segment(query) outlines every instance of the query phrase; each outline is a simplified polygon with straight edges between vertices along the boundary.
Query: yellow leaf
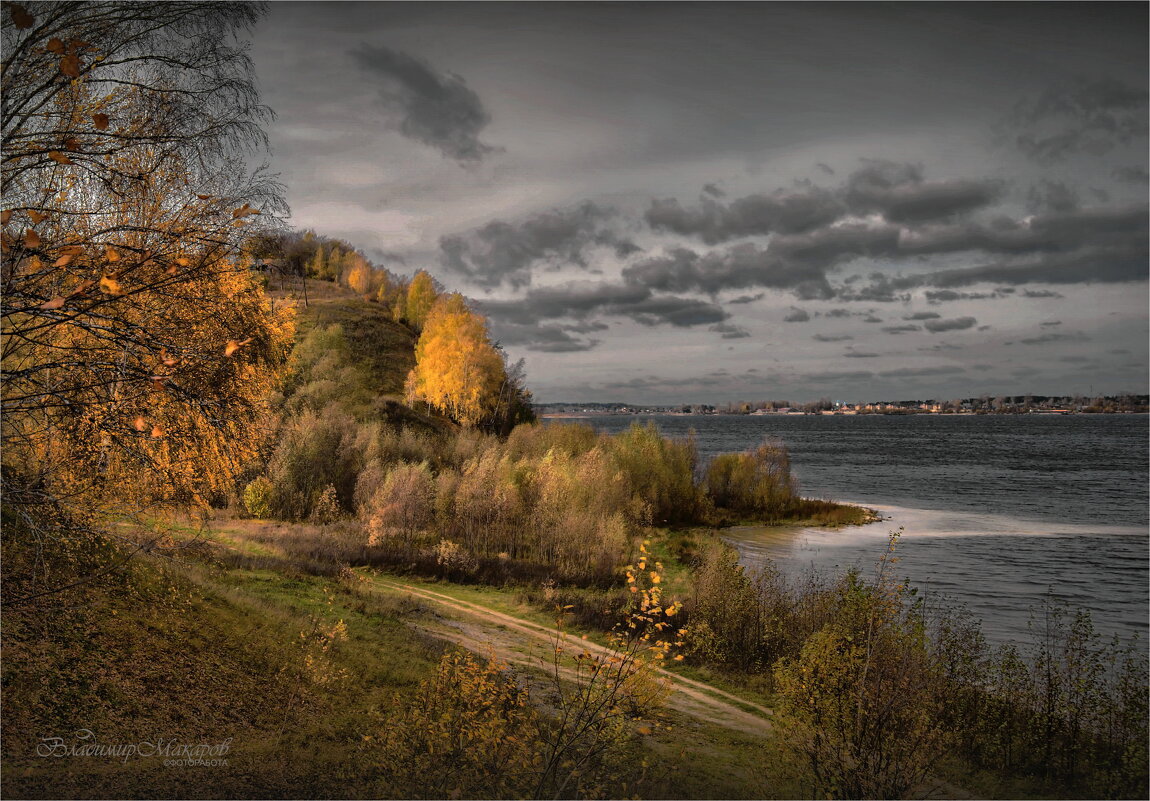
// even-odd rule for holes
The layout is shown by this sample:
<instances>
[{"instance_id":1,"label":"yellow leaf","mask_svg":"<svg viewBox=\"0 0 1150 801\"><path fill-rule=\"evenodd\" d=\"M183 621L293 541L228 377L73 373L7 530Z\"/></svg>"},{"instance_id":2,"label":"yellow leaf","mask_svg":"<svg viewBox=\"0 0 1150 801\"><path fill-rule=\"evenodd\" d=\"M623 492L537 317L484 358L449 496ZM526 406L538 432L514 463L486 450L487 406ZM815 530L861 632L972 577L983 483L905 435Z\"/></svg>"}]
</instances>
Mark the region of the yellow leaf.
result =
<instances>
[{"instance_id":1,"label":"yellow leaf","mask_svg":"<svg viewBox=\"0 0 1150 801\"><path fill-rule=\"evenodd\" d=\"M25 233L24 240L25 246L29 248L38 248L41 243L41 238L34 230L28 229Z\"/></svg>"},{"instance_id":2,"label":"yellow leaf","mask_svg":"<svg viewBox=\"0 0 1150 801\"><path fill-rule=\"evenodd\" d=\"M158 424L152 427L151 436L153 438L159 438L164 435L164 431Z\"/></svg>"},{"instance_id":3,"label":"yellow leaf","mask_svg":"<svg viewBox=\"0 0 1150 801\"><path fill-rule=\"evenodd\" d=\"M147 426L145 417L141 415L136 417L133 423L134 429L140 432L146 431Z\"/></svg>"},{"instance_id":4,"label":"yellow leaf","mask_svg":"<svg viewBox=\"0 0 1150 801\"><path fill-rule=\"evenodd\" d=\"M175 259L175 263L181 266L186 267L190 265L190 260L187 258L182 256Z\"/></svg>"},{"instance_id":5,"label":"yellow leaf","mask_svg":"<svg viewBox=\"0 0 1150 801\"><path fill-rule=\"evenodd\" d=\"M225 347L224 353L225 357L231 357L243 346L234 340L229 340Z\"/></svg>"},{"instance_id":6,"label":"yellow leaf","mask_svg":"<svg viewBox=\"0 0 1150 801\"><path fill-rule=\"evenodd\" d=\"M105 275L99 282L101 290L108 294L115 295L122 294L122 290L120 285L116 279L110 276Z\"/></svg>"},{"instance_id":7,"label":"yellow leaf","mask_svg":"<svg viewBox=\"0 0 1150 801\"><path fill-rule=\"evenodd\" d=\"M58 151L51 151L47 154L49 158L63 165L69 165L74 163L66 155Z\"/></svg>"},{"instance_id":8,"label":"yellow leaf","mask_svg":"<svg viewBox=\"0 0 1150 801\"><path fill-rule=\"evenodd\" d=\"M109 119L108 115L101 113L97 113L92 115L94 127L99 130L104 130L108 128L109 124Z\"/></svg>"},{"instance_id":9,"label":"yellow leaf","mask_svg":"<svg viewBox=\"0 0 1150 801\"><path fill-rule=\"evenodd\" d=\"M648 735L652 734L652 728L644 726L637 728L638 733L642 735Z\"/></svg>"},{"instance_id":10,"label":"yellow leaf","mask_svg":"<svg viewBox=\"0 0 1150 801\"><path fill-rule=\"evenodd\" d=\"M63 307L65 303L65 298L60 296L56 296L42 304L38 307L42 310L54 310Z\"/></svg>"},{"instance_id":11,"label":"yellow leaf","mask_svg":"<svg viewBox=\"0 0 1150 801\"><path fill-rule=\"evenodd\" d=\"M212 199L213 196L208 194L197 194L197 197L201 200L208 200Z\"/></svg>"},{"instance_id":12,"label":"yellow leaf","mask_svg":"<svg viewBox=\"0 0 1150 801\"><path fill-rule=\"evenodd\" d=\"M59 55L63 55L66 51L64 43L58 37L52 37L46 45L46 49L50 52Z\"/></svg>"},{"instance_id":13,"label":"yellow leaf","mask_svg":"<svg viewBox=\"0 0 1150 801\"><path fill-rule=\"evenodd\" d=\"M71 52L61 58L59 68L60 72L64 75L71 78L78 78L80 74L80 62L78 53Z\"/></svg>"},{"instance_id":14,"label":"yellow leaf","mask_svg":"<svg viewBox=\"0 0 1150 801\"><path fill-rule=\"evenodd\" d=\"M12 213L12 209L4 209L0 214L0 225L7 225L11 217Z\"/></svg>"},{"instance_id":15,"label":"yellow leaf","mask_svg":"<svg viewBox=\"0 0 1150 801\"><path fill-rule=\"evenodd\" d=\"M67 254L60 257L54 262L53 267L63 267L68 265L72 261L74 257Z\"/></svg>"},{"instance_id":16,"label":"yellow leaf","mask_svg":"<svg viewBox=\"0 0 1150 801\"><path fill-rule=\"evenodd\" d=\"M108 262L116 262L120 260L121 256L115 249L111 247L107 247L105 253L105 257Z\"/></svg>"},{"instance_id":17,"label":"yellow leaf","mask_svg":"<svg viewBox=\"0 0 1150 801\"><path fill-rule=\"evenodd\" d=\"M49 215L35 210L29 210L28 215L34 224L38 224L47 219Z\"/></svg>"}]
</instances>

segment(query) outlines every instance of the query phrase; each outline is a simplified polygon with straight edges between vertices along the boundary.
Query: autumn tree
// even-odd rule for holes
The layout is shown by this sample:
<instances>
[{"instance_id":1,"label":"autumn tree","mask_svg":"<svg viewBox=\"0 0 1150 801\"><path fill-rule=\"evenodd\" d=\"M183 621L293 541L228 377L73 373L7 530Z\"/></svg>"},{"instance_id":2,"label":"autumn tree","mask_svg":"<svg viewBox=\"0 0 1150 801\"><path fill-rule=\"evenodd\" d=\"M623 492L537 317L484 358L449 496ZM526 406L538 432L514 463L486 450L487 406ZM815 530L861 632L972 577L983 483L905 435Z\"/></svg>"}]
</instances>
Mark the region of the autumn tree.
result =
<instances>
[{"instance_id":1,"label":"autumn tree","mask_svg":"<svg viewBox=\"0 0 1150 801\"><path fill-rule=\"evenodd\" d=\"M241 245L251 232L274 225L273 215L285 210L278 184L259 169L246 169L246 158L267 144L261 126L272 113L259 103L244 45L236 38L262 14L262 7L241 3L132 4L104 2L6 4L3 9L2 124L3 235L2 314L5 559L26 548L40 565L45 547L98 528L101 516L154 506L217 500L230 489L233 476L260 445L265 399L291 341L290 319L270 306L246 267ZM26 575L6 571L6 598L26 601L59 588L37 568Z\"/></svg>"},{"instance_id":2,"label":"autumn tree","mask_svg":"<svg viewBox=\"0 0 1150 801\"><path fill-rule=\"evenodd\" d=\"M425 325L429 315L439 295L439 290L433 278L426 271L420 270L413 277L409 285L404 307L404 317L410 326L417 331L421 331Z\"/></svg>"},{"instance_id":3,"label":"autumn tree","mask_svg":"<svg viewBox=\"0 0 1150 801\"><path fill-rule=\"evenodd\" d=\"M416 347L416 365L407 378L407 394L409 401L424 401L468 428L490 420L496 409L506 377L504 362L500 352L490 343L484 318L469 309L462 295L453 293L439 299L431 309Z\"/></svg>"}]
</instances>

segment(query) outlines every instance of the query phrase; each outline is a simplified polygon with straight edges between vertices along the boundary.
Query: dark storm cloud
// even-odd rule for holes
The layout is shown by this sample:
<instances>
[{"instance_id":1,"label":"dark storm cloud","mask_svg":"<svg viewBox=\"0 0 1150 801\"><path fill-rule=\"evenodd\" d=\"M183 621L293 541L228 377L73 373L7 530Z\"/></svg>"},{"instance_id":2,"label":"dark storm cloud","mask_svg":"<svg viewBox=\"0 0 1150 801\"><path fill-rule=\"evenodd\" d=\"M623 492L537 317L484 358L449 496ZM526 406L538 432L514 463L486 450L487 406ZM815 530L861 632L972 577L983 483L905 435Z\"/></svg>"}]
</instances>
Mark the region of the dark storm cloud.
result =
<instances>
[{"instance_id":1,"label":"dark storm cloud","mask_svg":"<svg viewBox=\"0 0 1150 801\"><path fill-rule=\"evenodd\" d=\"M1094 80L1079 79L1048 89L1036 97L1019 102L1002 128L1012 132L1013 143L1025 154L1039 163L1049 165L1078 153L1102 155L1121 145L1127 145L1147 135L1148 92L1143 88L1132 86L1109 76Z\"/></svg>"},{"instance_id":2,"label":"dark storm cloud","mask_svg":"<svg viewBox=\"0 0 1150 801\"><path fill-rule=\"evenodd\" d=\"M1062 320L1054 320L1052 321L1045 321L1040 323L1040 327L1053 327L1062 325Z\"/></svg>"},{"instance_id":3,"label":"dark storm cloud","mask_svg":"<svg viewBox=\"0 0 1150 801\"><path fill-rule=\"evenodd\" d=\"M380 92L385 107L400 112L399 130L406 137L438 149L446 156L462 163L477 162L495 149L479 141L479 134L490 121L490 117L477 94L457 75L440 72L423 60L387 47L364 44L351 52L353 59L365 71L381 81Z\"/></svg>"},{"instance_id":4,"label":"dark storm cloud","mask_svg":"<svg viewBox=\"0 0 1150 801\"><path fill-rule=\"evenodd\" d=\"M792 306L791 309L783 319L783 322L793 323L794 322L806 322L811 319L811 315L806 310Z\"/></svg>"},{"instance_id":5,"label":"dark storm cloud","mask_svg":"<svg viewBox=\"0 0 1150 801\"><path fill-rule=\"evenodd\" d=\"M921 166L869 159L864 167L851 174L844 185L834 190L803 183L768 194L752 194L725 204L706 196L696 207L685 207L675 199L654 199L645 216L650 228L698 238L711 245L738 238L771 234L803 234L823 228L850 215L882 214L891 223L918 223L943 220L969 213L989 205L1000 197L1003 187L999 181L926 181Z\"/></svg>"},{"instance_id":6,"label":"dark storm cloud","mask_svg":"<svg viewBox=\"0 0 1150 801\"><path fill-rule=\"evenodd\" d=\"M1037 299L1040 298L1064 298L1064 296L1057 292L1049 290L1024 290L1022 294L1024 297Z\"/></svg>"},{"instance_id":7,"label":"dark storm cloud","mask_svg":"<svg viewBox=\"0 0 1150 801\"><path fill-rule=\"evenodd\" d=\"M909 325L887 326L882 328L881 330L888 334L897 335L910 332L922 331L921 326L910 324Z\"/></svg>"},{"instance_id":8,"label":"dark storm cloud","mask_svg":"<svg viewBox=\"0 0 1150 801\"><path fill-rule=\"evenodd\" d=\"M779 190L770 195L754 194L725 204L706 196L697 208L685 208L675 199L654 200L646 213L646 221L652 228L700 238L707 244L714 244L736 238L774 233L801 233L831 223L840 217L845 210L833 192L813 186L800 186L790 190Z\"/></svg>"},{"instance_id":9,"label":"dark storm cloud","mask_svg":"<svg viewBox=\"0 0 1150 801\"><path fill-rule=\"evenodd\" d=\"M977 324L977 320L972 317L961 317L959 318L928 320L924 323L925 330L935 333L946 331L969 329Z\"/></svg>"},{"instance_id":10,"label":"dark storm cloud","mask_svg":"<svg viewBox=\"0 0 1150 801\"><path fill-rule=\"evenodd\" d=\"M967 213L989 205L1001 195L1003 186L998 181L925 181L921 165L902 164L883 160L872 160L848 178L843 194L845 200L851 211L857 214L874 212L881 213L888 221L912 223L943 219Z\"/></svg>"},{"instance_id":11,"label":"dark storm cloud","mask_svg":"<svg viewBox=\"0 0 1150 801\"><path fill-rule=\"evenodd\" d=\"M853 336L842 334L835 335L827 334L816 334L811 337L814 341L825 342L835 342L853 340Z\"/></svg>"},{"instance_id":12,"label":"dark storm cloud","mask_svg":"<svg viewBox=\"0 0 1150 801\"><path fill-rule=\"evenodd\" d=\"M935 312L918 312L904 317L901 319L908 321L919 321L933 319L937 319L942 316Z\"/></svg>"},{"instance_id":13,"label":"dark storm cloud","mask_svg":"<svg viewBox=\"0 0 1150 801\"><path fill-rule=\"evenodd\" d=\"M679 292L697 290L715 295L725 289L742 289L756 286L792 290L802 298L827 297L832 293L822 265L777 256L771 251L745 243L721 252L716 252L702 256L687 248L676 248L666 255L643 260L625 268L621 273L627 284Z\"/></svg>"},{"instance_id":14,"label":"dark storm cloud","mask_svg":"<svg viewBox=\"0 0 1150 801\"><path fill-rule=\"evenodd\" d=\"M592 349L601 342L597 339L580 340L573 336L571 328L567 326L507 323L491 320L491 331L493 339L503 345L521 346L528 350L554 353L586 351Z\"/></svg>"},{"instance_id":15,"label":"dark storm cloud","mask_svg":"<svg viewBox=\"0 0 1150 801\"><path fill-rule=\"evenodd\" d=\"M957 366L940 366L936 367L902 368L879 372L879 376L890 378L895 377L913 377L947 375L954 375L966 372L965 368Z\"/></svg>"},{"instance_id":16,"label":"dark storm cloud","mask_svg":"<svg viewBox=\"0 0 1150 801\"><path fill-rule=\"evenodd\" d=\"M569 265L588 268L587 252L596 246L612 248L618 256L624 256L637 249L634 245L620 238L610 227L615 211L588 202L574 208L549 210L513 224L498 219L467 233L442 237L440 241L441 261L447 269L467 277L479 286L492 288L505 283L515 288L531 284L533 268L542 265L553 267Z\"/></svg>"},{"instance_id":17,"label":"dark storm cloud","mask_svg":"<svg viewBox=\"0 0 1150 801\"><path fill-rule=\"evenodd\" d=\"M700 300L669 295L655 295L645 287L609 284L568 283L563 285L530 289L521 299L476 301L479 308L492 320L493 324L531 326L550 320L571 319L585 323L593 314L629 318L645 326L670 325L677 327L689 327L722 323L730 317L719 305ZM566 330L578 333L604 329L596 328L585 329L567 326Z\"/></svg>"}]
</instances>

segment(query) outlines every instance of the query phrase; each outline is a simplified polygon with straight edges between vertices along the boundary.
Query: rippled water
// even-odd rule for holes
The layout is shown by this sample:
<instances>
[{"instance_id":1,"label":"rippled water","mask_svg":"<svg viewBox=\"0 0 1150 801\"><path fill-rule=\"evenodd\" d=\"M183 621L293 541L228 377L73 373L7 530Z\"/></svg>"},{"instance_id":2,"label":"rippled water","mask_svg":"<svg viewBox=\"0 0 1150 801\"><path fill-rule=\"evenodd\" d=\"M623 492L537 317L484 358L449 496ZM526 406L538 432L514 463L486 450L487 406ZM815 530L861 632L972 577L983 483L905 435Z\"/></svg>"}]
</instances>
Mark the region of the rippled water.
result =
<instances>
[{"instance_id":1,"label":"rippled water","mask_svg":"<svg viewBox=\"0 0 1150 801\"><path fill-rule=\"evenodd\" d=\"M917 416L652 416L665 435L683 436L694 429L701 456L749 449L766 437L781 439L788 446L803 495L862 503L883 513L883 523L837 530L745 528L725 532L749 565L772 559L791 574L857 565L869 571L883 551L889 530L903 527L897 571L930 597L959 603L983 621L983 630L995 641L1026 639L1028 618L1046 593L1091 611L1096 627L1105 634L1141 635L1145 646L1150 612L1150 460L1147 415L1003 416ZM586 420L600 429L618 432L636 419L614 416Z\"/></svg>"}]
</instances>

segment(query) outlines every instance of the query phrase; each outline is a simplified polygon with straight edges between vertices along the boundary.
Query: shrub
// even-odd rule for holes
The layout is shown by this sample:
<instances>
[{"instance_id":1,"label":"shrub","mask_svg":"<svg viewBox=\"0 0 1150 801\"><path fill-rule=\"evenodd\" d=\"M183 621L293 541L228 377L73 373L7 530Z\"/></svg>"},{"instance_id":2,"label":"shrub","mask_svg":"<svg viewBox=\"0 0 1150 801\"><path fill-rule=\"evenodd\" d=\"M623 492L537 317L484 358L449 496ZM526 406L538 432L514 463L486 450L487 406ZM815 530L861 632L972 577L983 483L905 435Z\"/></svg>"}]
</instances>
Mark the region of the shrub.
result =
<instances>
[{"instance_id":1,"label":"shrub","mask_svg":"<svg viewBox=\"0 0 1150 801\"><path fill-rule=\"evenodd\" d=\"M326 525L334 522L341 517L342 513L334 485L329 484L322 491L314 504L310 517L310 522L321 525Z\"/></svg>"},{"instance_id":2,"label":"shrub","mask_svg":"<svg viewBox=\"0 0 1150 801\"><path fill-rule=\"evenodd\" d=\"M796 502L795 484L790 472L789 454L783 443L767 441L751 452L719 455L709 464L705 481L707 492L715 505L733 512L766 520L772 520L789 513Z\"/></svg>"},{"instance_id":3,"label":"shrub","mask_svg":"<svg viewBox=\"0 0 1150 801\"><path fill-rule=\"evenodd\" d=\"M380 545L397 536L401 538L404 545L410 547L417 533L426 528L434 519L435 483L426 461L418 464L401 463L390 470L365 511L369 545Z\"/></svg>"},{"instance_id":4,"label":"shrub","mask_svg":"<svg viewBox=\"0 0 1150 801\"><path fill-rule=\"evenodd\" d=\"M443 538L433 549L435 555L436 563L443 567L448 573L456 572L466 574L473 573L477 567L476 559L466 550L455 543Z\"/></svg>"},{"instance_id":5,"label":"shrub","mask_svg":"<svg viewBox=\"0 0 1150 801\"><path fill-rule=\"evenodd\" d=\"M264 476L260 476L246 485L243 495L244 505L249 515L258 519L269 519L272 515L272 502L274 491L273 483Z\"/></svg>"},{"instance_id":6,"label":"shrub","mask_svg":"<svg viewBox=\"0 0 1150 801\"><path fill-rule=\"evenodd\" d=\"M643 425L635 423L628 430L617 435L610 441L611 453L616 467L626 475L637 497L649 505L654 523L659 524L690 522L698 519L701 506L701 495L694 481L697 455L693 437L683 441L674 441L662 437L653 422Z\"/></svg>"}]
</instances>

